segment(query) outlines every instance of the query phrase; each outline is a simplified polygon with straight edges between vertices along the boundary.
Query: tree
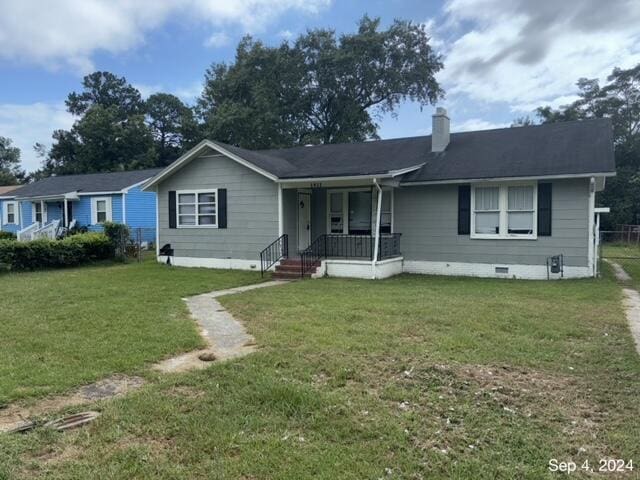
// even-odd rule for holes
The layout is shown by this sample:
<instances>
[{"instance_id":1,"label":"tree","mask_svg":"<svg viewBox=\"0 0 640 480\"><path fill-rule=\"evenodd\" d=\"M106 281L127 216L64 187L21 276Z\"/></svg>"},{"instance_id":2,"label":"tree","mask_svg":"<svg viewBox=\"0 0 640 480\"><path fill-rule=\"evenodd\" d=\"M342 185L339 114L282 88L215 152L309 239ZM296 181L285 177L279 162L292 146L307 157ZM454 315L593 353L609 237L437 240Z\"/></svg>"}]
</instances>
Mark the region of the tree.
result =
<instances>
[{"instance_id":1,"label":"tree","mask_svg":"<svg viewBox=\"0 0 640 480\"><path fill-rule=\"evenodd\" d=\"M612 119L617 176L607 180L605 191L599 197L599 204L611 207L611 214L603 217L603 228L610 229L619 224L640 224L640 64L627 70L616 68L608 78L606 86L601 86L596 79L580 79L577 83L580 97L572 103L555 110L547 106L538 108L536 113L544 123L592 118L608 117Z\"/></svg>"},{"instance_id":2,"label":"tree","mask_svg":"<svg viewBox=\"0 0 640 480\"><path fill-rule=\"evenodd\" d=\"M442 67L441 57L432 51L424 26L397 20L386 30L380 30L380 19L361 18L357 33L337 37L334 30L310 30L291 45L285 41L279 47L268 47L246 36L238 46L234 64L214 64L206 71L204 91L198 103L198 110L205 124L205 131L213 138L248 148L278 147L309 143L328 143L360 141L377 136L376 114L394 113L401 101L410 100L425 105L433 103L444 94L434 76Z\"/></svg>"},{"instance_id":3,"label":"tree","mask_svg":"<svg viewBox=\"0 0 640 480\"><path fill-rule=\"evenodd\" d=\"M159 165L163 166L167 165L180 156L184 151L189 149L199 141L199 129L192 110L188 107L176 96L164 93L156 93L148 98L145 104L147 117L147 122L152 134L158 156Z\"/></svg>"},{"instance_id":4,"label":"tree","mask_svg":"<svg viewBox=\"0 0 640 480\"><path fill-rule=\"evenodd\" d=\"M102 71L98 71L84 77L82 84L84 90L80 93L72 92L65 102L68 111L75 116L81 116L87 112L92 106L97 105L104 107L116 107L125 118L131 115L139 114L143 113L144 107L144 103L138 90L127 82L124 77L118 77L110 72Z\"/></svg>"},{"instance_id":5,"label":"tree","mask_svg":"<svg viewBox=\"0 0 640 480\"><path fill-rule=\"evenodd\" d=\"M25 172L20 167L20 157L21 153L19 148L12 146L13 143L11 139L0 136L0 185L16 185L23 181L25 177Z\"/></svg>"},{"instance_id":6,"label":"tree","mask_svg":"<svg viewBox=\"0 0 640 480\"><path fill-rule=\"evenodd\" d=\"M66 104L69 112L79 117L69 131L59 129L53 133L54 142L43 164L43 168L37 175L89 173L124 170L155 166L157 161L152 134L145 122L144 105L139 92L122 77L118 77L108 72L96 72L85 77L83 81L84 90L80 93L72 92L68 97Z\"/></svg>"}]
</instances>

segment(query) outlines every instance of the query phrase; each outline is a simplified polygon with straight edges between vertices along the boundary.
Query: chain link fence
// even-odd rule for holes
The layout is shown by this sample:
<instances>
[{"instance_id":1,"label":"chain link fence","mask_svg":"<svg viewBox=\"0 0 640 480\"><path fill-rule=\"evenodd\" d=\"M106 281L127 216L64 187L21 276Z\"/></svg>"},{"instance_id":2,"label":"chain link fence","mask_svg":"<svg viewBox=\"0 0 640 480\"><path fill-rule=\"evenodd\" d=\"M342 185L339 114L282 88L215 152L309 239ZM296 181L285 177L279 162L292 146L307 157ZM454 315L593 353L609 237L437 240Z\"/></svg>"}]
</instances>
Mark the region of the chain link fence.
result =
<instances>
[{"instance_id":1,"label":"chain link fence","mask_svg":"<svg viewBox=\"0 0 640 480\"><path fill-rule=\"evenodd\" d=\"M600 261L616 263L620 265L627 270L633 270L640 269L640 226L634 225L624 225L621 229L614 231L600 231L599 248L598 256ZM602 265L599 265L599 271L602 271Z\"/></svg>"},{"instance_id":2,"label":"chain link fence","mask_svg":"<svg viewBox=\"0 0 640 480\"><path fill-rule=\"evenodd\" d=\"M126 262L140 262L151 256L155 256L156 243L156 232L155 228L143 228L139 227L135 228L130 227L127 231L122 232L119 239L116 243L116 258Z\"/></svg>"}]
</instances>

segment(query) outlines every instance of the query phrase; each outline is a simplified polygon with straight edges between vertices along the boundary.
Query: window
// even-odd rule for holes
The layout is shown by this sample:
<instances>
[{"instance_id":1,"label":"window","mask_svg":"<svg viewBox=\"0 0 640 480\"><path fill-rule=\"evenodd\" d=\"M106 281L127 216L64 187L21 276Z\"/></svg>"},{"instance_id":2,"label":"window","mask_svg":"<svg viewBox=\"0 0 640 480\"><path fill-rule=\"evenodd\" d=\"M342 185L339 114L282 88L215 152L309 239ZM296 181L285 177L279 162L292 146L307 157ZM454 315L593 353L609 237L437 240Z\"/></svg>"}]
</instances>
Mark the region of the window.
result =
<instances>
[{"instance_id":1,"label":"window","mask_svg":"<svg viewBox=\"0 0 640 480\"><path fill-rule=\"evenodd\" d=\"M4 223L7 224L18 224L17 217L18 217L17 212L17 202L5 202Z\"/></svg>"},{"instance_id":2,"label":"window","mask_svg":"<svg viewBox=\"0 0 640 480\"><path fill-rule=\"evenodd\" d=\"M527 185L473 186L471 199L472 211L472 223L471 238L524 238L531 239L537 236L537 224L536 220L537 212L537 185L531 184Z\"/></svg>"},{"instance_id":3,"label":"window","mask_svg":"<svg viewBox=\"0 0 640 480\"><path fill-rule=\"evenodd\" d=\"M392 203L391 198L392 192L389 190L384 190L382 197L381 213L380 228L380 233L391 233L392 207Z\"/></svg>"},{"instance_id":4,"label":"window","mask_svg":"<svg viewBox=\"0 0 640 480\"><path fill-rule=\"evenodd\" d=\"M112 221L112 202L111 197L103 197L99 198L92 198L92 224L100 224Z\"/></svg>"},{"instance_id":5,"label":"window","mask_svg":"<svg viewBox=\"0 0 640 480\"><path fill-rule=\"evenodd\" d=\"M331 192L329 195L329 203L330 207L329 211L330 223L330 233L336 233L340 234L343 233L344 225L344 214L343 212L344 192Z\"/></svg>"},{"instance_id":6,"label":"window","mask_svg":"<svg viewBox=\"0 0 640 480\"><path fill-rule=\"evenodd\" d=\"M177 192L177 227L217 227L217 190L209 191L187 191Z\"/></svg>"},{"instance_id":7,"label":"window","mask_svg":"<svg viewBox=\"0 0 640 480\"><path fill-rule=\"evenodd\" d=\"M535 211L533 202L534 190L533 186L514 186L508 188L508 234L533 235L534 215Z\"/></svg>"},{"instance_id":8,"label":"window","mask_svg":"<svg viewBox=\"0 0 640 480\"><path fill-rule=\"evenodd\" d=\"M46 206L45 204L43 213L43 204L40 202L35 202L31 204L33 205L32 214L33 222L37 222L41 224L46 223Z\"/></svg>"},{"instance_id":9,"label":"window","mask_svg":"<svg viewBox=\"0 0 640 480\"><path fill-rule=\"evenodd\" d=\"M474 232L477 234L499 234L500 226L500 189L496 187L475 188L475 228Z\"/></svg>"}]
</instances>

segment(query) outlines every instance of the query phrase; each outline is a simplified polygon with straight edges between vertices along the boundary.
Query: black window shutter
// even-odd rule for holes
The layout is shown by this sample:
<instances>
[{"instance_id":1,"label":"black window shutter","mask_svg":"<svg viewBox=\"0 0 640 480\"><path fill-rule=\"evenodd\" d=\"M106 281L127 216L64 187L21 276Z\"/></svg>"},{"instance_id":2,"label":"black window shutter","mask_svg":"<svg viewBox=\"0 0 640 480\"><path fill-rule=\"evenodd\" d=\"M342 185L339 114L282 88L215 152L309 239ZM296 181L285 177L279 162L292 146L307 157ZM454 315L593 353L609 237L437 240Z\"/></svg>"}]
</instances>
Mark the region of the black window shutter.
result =
<instances>
[{"instance_id":1,"label":"black window shutter","mask_svg":"<svg viewBox=\"0 0 640 480\"><path fill-rule=\"evenodd\" d=\"M169 228L175 229L177 220L176 215L176 191L169 191L168 194L169 203L168 207L169 223Z\"/></svg>"},{"instance_id":2,"label":"black window shutter","mask_svg":"<svg viewBox=\"0 0 640 480\"><path fill-rule=\"evenodd\" d=\"M227 189L218 189L218 228L227 228Z\"/></svg>"},{"instance_id":3,"label":"black window shutter","mask_svg":"<svg viewBox=\"0 0 640 480\"><path fill-rule=\"evenodd\" d=\"M538 219L537 232L538 236L551 236L552 212L552 183L538 183Z\"/></svg>"},{"instance_id":4,"label":"black window shutter","mask_svg":"<svg viewBox=\"0 0 640 480\"><path fill-rule=\"evenodd\" d=\"M471 204L470 185L460 185L458 188L458 235L470 235L471 219Z\"/></svg>"}]
</instances>

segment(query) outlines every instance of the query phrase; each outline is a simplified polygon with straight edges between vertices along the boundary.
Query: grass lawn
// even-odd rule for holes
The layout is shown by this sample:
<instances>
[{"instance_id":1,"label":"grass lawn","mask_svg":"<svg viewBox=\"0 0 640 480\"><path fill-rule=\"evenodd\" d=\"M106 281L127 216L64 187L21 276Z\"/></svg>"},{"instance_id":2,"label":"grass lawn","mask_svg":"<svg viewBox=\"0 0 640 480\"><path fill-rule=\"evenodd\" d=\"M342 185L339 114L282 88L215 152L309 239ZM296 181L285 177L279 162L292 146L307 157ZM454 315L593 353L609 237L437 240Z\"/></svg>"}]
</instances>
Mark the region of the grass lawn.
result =
<instances>
[{"instance_id":1,"label":"grass lawn","mask_svg":"<svg viewBox=\"0 0 640 480\"><path fill-rule=\"evenodd\" d=\"M640 246L629 244L610 244L602 246L602 255L603 257L621 265L626 272L632 277L632 283L636 289L640 288Z\"/></svg>"},{"instance_id":2,"label":"grass lawn","mask_svg":"<svg viewBox=\"0 0 640 480\"><path fill-rule=\"evenodd\" d=\"M141 264L109 265L43 272L0 275L0 323L2 327L0 346L0 402L64 391L74 386L101 378L115 372L123 373L134 372L149 363L174 353L192 349L202 343L180 297L216 289L258 282L259 275L249 272L170 268L149 260Z\"/></svg>"},{"instance_id":3,"label":"grass lawn","mask_svg":"<svg viewBox=\"0 0 640 480\"><path fill-rule=\"evenodd\" d=\"M299 282L222 298L222 303L245 322L261 349L252 355L192 373L166 376L125 398L99 404L103 415L89 427L62 435L39 429L29 434L0 437L0 478L85 478L320 479L557 478L546 469L550 459L588 461L597 468L599 458L633 459L636 470L621 477L634 479L640 466L638 406L640 365L620 306L621 291L609 275L603 280L544 282L405 276L379 281L328 279Z\"/></svg>"}]
</instances>

